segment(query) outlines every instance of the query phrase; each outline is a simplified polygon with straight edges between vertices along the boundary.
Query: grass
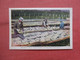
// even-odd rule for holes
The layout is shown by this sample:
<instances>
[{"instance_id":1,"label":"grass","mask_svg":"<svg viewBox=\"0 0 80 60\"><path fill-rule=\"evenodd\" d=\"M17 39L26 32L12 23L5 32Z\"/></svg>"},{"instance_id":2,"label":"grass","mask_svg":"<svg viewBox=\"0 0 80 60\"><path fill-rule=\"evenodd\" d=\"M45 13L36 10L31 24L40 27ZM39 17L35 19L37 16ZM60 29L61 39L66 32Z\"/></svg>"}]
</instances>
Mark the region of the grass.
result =
<instances>
[{"instance_id":1,"label":"grass","mask_svg":"<svg viewBox=\"0 0 80 60\"><path fill-rule=\"evenodd\" d=\"M52 43L46 44L38 44L33 46L70 46L70 38L60 41Z\"/></svg>"}]
</instances>

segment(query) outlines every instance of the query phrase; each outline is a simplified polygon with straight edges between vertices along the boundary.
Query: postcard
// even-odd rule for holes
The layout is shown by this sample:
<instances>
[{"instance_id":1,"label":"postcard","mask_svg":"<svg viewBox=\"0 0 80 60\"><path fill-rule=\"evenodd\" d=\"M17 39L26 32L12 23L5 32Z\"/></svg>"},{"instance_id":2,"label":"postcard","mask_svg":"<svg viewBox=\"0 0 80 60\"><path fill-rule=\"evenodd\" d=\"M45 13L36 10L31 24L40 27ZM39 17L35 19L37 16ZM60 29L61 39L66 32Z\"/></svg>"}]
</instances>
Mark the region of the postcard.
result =
<instances>
[{"instance_id":1,"label":"postcard","mask_svg":"<svg viewBox=\"0 0 80 60\"><path fill-rule=\"evenodd\" d=\"M72 34L72 8L9 8L9 49L18 49L22 50L20 49L25 50L48 50L52 49L50 50L55 49L73 49Z\"/></svg>"}]
</instances>

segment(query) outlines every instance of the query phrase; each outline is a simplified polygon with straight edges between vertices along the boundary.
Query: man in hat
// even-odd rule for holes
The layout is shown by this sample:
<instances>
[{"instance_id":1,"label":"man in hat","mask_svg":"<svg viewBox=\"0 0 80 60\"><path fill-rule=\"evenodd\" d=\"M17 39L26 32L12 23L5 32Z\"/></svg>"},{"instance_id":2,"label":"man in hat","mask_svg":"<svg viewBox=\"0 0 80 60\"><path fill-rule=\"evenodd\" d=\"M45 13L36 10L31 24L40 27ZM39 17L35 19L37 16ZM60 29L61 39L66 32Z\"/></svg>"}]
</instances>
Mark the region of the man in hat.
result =
<instances>
[{"instance_id":1,"label":"man in hat","mask_svg":"<svg viewBox=\"0 0 80 60\"><path fill-rule=\"evenodd\" d=\"M19 29L23 30L23 22L20 18L19 20L15 22L13 27L14 31L14 35L15 35L21 38L21 39L25 39L24 38L23 34L21 34L18 32L18 28Z\"/></svg>"},{"instance_id":2,"label":"man in hat","mask_svg":"<svg viewBox=\"0 0 80 60\"><path fill-rule=\"evenodd\" d=\"M47 27L47 18L45 18L42 23L43 26L46 27Z\"/></svg>"},{"instance_id":3,"label":"man in hat","mask_svg":"<svg viewBox=\"0 0 80 60\"><path fill-rule=\"evenodd\" d=\"M64 23L61 19L60 24L60 29L64 29Z\"/></svg>"},{"instance_id":4,"label":"man in hat","mask_svg":"<svg viewBox=\"0 0 80 60\"><path fill-rule=\"evenodd\" d=\"M23 23L23 18L21 16L19 19L19 28L24 34Z\"/></svg>"}]
</instances>

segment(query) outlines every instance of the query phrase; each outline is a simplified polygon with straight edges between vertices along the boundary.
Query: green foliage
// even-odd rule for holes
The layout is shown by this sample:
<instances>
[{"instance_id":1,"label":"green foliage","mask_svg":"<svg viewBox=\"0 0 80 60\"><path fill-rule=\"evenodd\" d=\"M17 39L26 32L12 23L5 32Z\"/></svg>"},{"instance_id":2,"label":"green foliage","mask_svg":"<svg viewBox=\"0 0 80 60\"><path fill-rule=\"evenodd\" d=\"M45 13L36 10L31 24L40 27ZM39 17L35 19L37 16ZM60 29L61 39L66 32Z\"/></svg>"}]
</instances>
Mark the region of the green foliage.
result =
<instances>
[{"instance_id":1,"label":"green foliage","mask_svg":"<svg viewBox=\"0 0 80 60\"><path fill-rule=\"evenodd\" d=\"M46 17L49 19L56 19L60 17L61 18L65 18L63 19L69 18L69 11L65 11L57 10L12 10L11 14L12 13L11 15L12 19L17 19L21 16L25 19L42 19Z\"/></svg>"}]
</instances>

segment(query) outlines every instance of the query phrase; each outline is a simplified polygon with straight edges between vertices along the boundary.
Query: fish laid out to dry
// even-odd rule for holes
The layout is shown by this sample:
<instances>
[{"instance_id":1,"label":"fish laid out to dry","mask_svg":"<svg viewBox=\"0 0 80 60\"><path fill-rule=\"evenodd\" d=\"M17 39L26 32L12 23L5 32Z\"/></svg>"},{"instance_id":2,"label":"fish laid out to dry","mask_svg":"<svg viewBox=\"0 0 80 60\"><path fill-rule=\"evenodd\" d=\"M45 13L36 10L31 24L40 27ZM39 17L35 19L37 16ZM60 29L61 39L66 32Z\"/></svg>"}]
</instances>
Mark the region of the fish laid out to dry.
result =
<instances>
[{"instance_id":1,"label":"fish laid out to dry","mask_svg":"<svg viewBox=\"0 0 80 60\"><path fill-rule=\"evenodd\" d=\"M46 28L36 27L38 28L34 27L36 28L32 27L34 28L28 27L30 28L24 28L25 33L27 30L27 32L30 31L34 31L32 32L26 33L23 34L25 38L24 39L18 38L20 37L12 38L12 46L30 46L34 45L38 43L44 43L48 44L49 43L56 42L57 41L66 39L70 37L70 30L59 30L61 29L54 31L56 30L52 30L55 28L50 28L49 26L46 30ZM35 30L37 32L34 32ZM58 26L58 28L59 28L59 27ZM38 32L38 30L39 30L39 31ZM45 31L42 31L43 30Z\"/></svg>"}]
</instances>

